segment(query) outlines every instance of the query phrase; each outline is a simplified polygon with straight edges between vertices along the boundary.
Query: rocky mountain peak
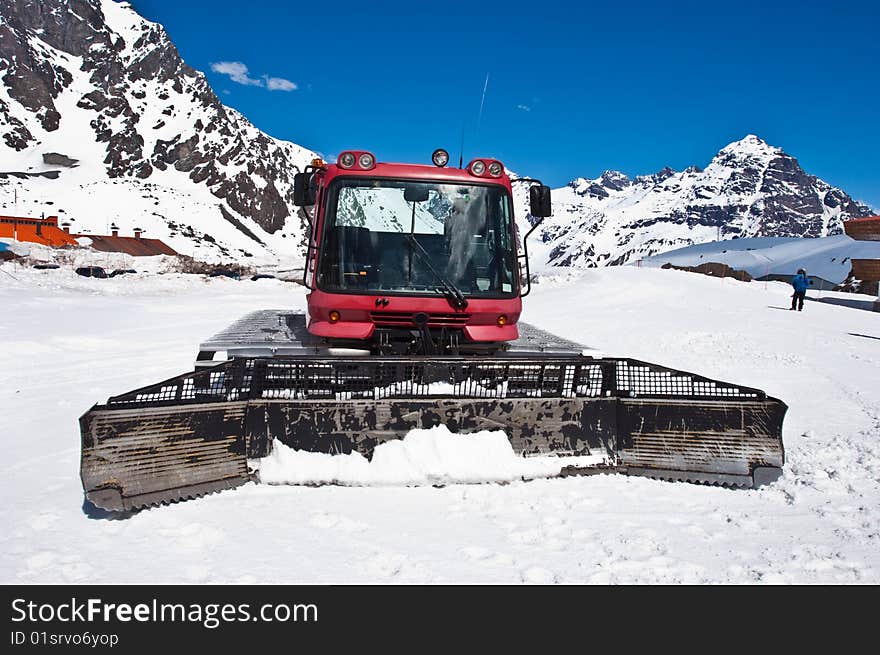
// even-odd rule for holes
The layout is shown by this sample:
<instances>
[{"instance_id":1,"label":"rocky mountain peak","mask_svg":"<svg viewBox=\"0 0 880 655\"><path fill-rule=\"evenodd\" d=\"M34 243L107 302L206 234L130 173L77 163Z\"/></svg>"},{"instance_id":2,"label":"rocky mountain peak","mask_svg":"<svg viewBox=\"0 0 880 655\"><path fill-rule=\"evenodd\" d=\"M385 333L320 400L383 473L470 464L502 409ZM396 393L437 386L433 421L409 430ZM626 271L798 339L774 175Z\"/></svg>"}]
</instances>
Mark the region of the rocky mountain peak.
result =
<instances>
[{"instance_id":1,"label":"rocky mountain peak","mask_svg":"<svg viewBox=\"0 0 880 655\"><path fill-rule=\"evenodd\" d=\"M731 151L755 151L759 150L779 152L779 149L772 146L755 134L748 134L741 139L733 142L724 147L720 152Z\"/></svg>"},{"instance_id":2,"label":"rocky mountain peak","mask_svg":"<svg viewBox=\"0 0 880 655\"><path fill-rule=\"evenodd\" d=\"M659 184L670 178L677 174L675 170L668 166L666 166L654 174L643 176L638 176L636 179L637 182L643 184Z\"/></svg>"},{"instance_id":3,"label":"rocky mountain peak","mask_svg":"<svg viewBox=\"0 0 880 655\"><path fill-rule=\"evenodd\" d=\"M619 191L631 185L632 183L631 179L625 174L621 172L612 170L605 170L596 182L600 183L606 188Z\"/></svg>"},{"instance_id":4,"label":"rocky mountain peak","mask_svg":"<svg viewBox=\"0 0 880 655\"><path fill-rule=\"evenodd\" d=\"M192 195L215 205L210 223L232 226L248 247L237 247L242 251L268 249L266 235L290 236L293 244L303 229L292 203L292 178L315 154L292 143L271 138L219 101L203 74L186 65L162 26L142 18L129 4L106 0L0 0L0 79L3 83L0 98L0 171L42 170L44 153L57 153L80 161L75 174L64 170L53 187L42 186L38 192L22 182L24 195L70 196L68 212L91 204L73 188L84 189L106 180L116 180L133 188L145 199L157 192L144 189L156 185L162 195ZM154 208L164 203L154 199L141 209L151 216L154 236L200 238L199 234L224 232L224 228L182 223L180 218ZM214 250L230 250L212 236L214 245Z\"/></svg>"},{"instance_id":5,"label":"rocky mountain peak","mask_svg":"<svg viewBox=\"0 0 880 655\"><path fill-rule=\"evenodd\" d=\"M771 236L817 237L840 233L842 220L871 214L869 208L855 201L844 192L803 171L796 159L753 134L722 148L705 169L692 165L680 173L667 166L656 173L637 177L631 181L625 175L607 171L598 179L579 178L554 193L554 215L539 226L541 246L534 249L549 265L594 266L624 264L648 255L687 245L734 237Z\"/></svg>"},{"instance_id":6,"label":"rocky mountain peak","mask_svg":"<svg viewBox=\"0 0 880 655\"><path fill-rule=\"evenodd\" d=\"M577 178L568 183L568 187L574 190L578 195L599 198L608 198L610 192L620 191L633 184L628 176L622 172L610 170L605 170L597 179L581 178Z\"/></svg>"},{"instance_id":7,"label":"rocky mountain peak","mask_svg":"<svg viewBox=\"0 0 880 655\"><path fill-rule=\"evenodd\" d=\"M743 138L724 147L715 155L710 164L732 167L739 167L745 165L753 165L773 159L780 156L787 156L781 149L770 145L756 135L749 134Z\"/></svg>"}]
</instances>

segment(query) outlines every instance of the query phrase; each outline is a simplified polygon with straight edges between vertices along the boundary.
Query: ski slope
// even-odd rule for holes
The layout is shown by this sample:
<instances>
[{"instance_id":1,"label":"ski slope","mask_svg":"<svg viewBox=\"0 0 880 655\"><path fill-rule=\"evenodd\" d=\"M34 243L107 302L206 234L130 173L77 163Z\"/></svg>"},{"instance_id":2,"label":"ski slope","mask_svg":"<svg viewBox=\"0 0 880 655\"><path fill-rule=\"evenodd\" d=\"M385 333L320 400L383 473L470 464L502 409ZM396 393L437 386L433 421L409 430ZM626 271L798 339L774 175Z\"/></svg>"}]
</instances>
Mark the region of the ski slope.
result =
<instances>
[{"instance_id":1,"label":"ski slope","mask_svg":"<svg viewBox=\"0 0 880 655\"><path fill-rule=\"evenodd\" d=\"M736 490L615 476L517 481L496 434L462 449L454 437L440 433L406 440L381 466L381 484L312 487L254 484L190 502L143 511L125 520L109 520L84 513L78 470L79 445L78 416L108 396L178 374L190 367L199 341L248 311L268 307L304 308L303 288L275 280L243 281L172 274L147 274L103 280L80 278L65 269L38 271L7 263L0 266L0 380L0 430L5 444L0 476L4 501L0 507L0 583L21 583L869 583L880 583L880 314L809 302L802 313L787 311L790 289L779 283L744 283L669 270L621 267L575 271L563 269L541 278L526 301L523 319L611 355L626 355L762 389L790 405L783 432L787 457L783 478L760 491ZM291 461L303 479L338 473L345 463L290 457L278 464L286 475ZM508 483L432 485L447 465L447 480L495 479ZM488 457L493 464L482 476L473 468L473 457Z\"/></svg>"}]
</instances>

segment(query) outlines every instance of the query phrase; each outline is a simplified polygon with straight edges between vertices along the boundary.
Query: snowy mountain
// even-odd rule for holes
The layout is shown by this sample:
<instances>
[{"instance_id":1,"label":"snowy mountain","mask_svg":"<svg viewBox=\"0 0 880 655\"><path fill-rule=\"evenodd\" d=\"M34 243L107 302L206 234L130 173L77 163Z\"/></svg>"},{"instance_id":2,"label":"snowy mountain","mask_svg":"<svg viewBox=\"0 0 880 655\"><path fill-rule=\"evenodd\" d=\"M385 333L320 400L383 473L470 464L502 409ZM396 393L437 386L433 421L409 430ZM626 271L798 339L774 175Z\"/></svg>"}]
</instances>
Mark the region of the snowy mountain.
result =
<instances>
[{"instance_id":1,"label":"snowy mountain","mask_svg":"<svg viewBox=\"0 0 880 655\"><path fill-rule=\"evenodd\" d=\"M112 0L0 0L0 214L57 215L77 232L107 233L114 222L129 236L136 226L180 251L204 259L301 260L303 220L292 203L292 178L315 154L292 143L271 138L217 98L203 74L185 64L163 28L139 16L129 4ZM751 135L719 152L704 171L693 166L680 173L666 168L655 174L633 178L611 170L594 179L579 178L554 193L554 216L544 221L530 240L533 264L584 267L626 263L661 251L720 238L762 236L822 236L840 233L840 220L871 213L840 190L804 172L793 157ZM525 185L518 185L516 196L521 234L530 228Z\"/></svg>"},{"instance_id":2,"label":"snowy mountain","mask_svg":"<svg viewBox=\"0 0 880 655\"><path fill-rule=\"evenodd\" d=\"M72 222L73 230L105 233L111 221L129 234L134 227L145 228L147 236L164 239L179 251L205 258L298 254L302 224L292 203L292 176L315 155L300 146L266 136L236 111L220 103L203 74L185 64L163 28L139 16L130 5L109 0L0 0L0 189L0 213L57 215Z\"/></svg>"},{"instance_id":3,"label":"snowy mountain","mask_svg":"<svg viewBox=\"0 0 880 655\"><path fill-rule=\"evenodd\" d=\"M564 187L553 191L554 215L539 226L531 244L537 264L585 267L623 264L657 253L692 244L734 237L819 237L842 233L841 221L871 214L870 208L855 201L844 192L803 171L795 158L752 134L723 148L704 169L693 166L679 173L667 167L652 175L640 176L633 179L618 171L607 171L595 179L577 178ZM518 206L527 207L524 193L520 192Z\"/></svg>"}]
</instances>

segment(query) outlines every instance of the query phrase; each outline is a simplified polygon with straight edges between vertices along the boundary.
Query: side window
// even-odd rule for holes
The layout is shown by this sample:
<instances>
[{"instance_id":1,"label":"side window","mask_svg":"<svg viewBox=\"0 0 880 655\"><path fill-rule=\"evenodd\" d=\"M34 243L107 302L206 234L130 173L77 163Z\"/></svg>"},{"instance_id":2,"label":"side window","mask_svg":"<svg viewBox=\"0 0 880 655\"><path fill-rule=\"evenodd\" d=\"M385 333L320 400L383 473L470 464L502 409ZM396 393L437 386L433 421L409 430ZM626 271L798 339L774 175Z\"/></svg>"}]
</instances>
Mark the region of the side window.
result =
<instances>
[{"instance_id":1,"label":"side window","mask_svg":"<svg viewBox=\"0 0 880 655\"><path fill-rule=\"evenodd\" d=\"M323 187L318 190L318 195L315 204L311 207L303 207L302 210L308 212L311 223L311 229L307 239L307 246L305 268L304 283L307 288L311 288L314 278L318 255L317 243L318 239L318 219L322 214L322 206L325 195L325 191Z\"/></svg>"},{"instance_id":2,"label":"side window","mask_svg":"<svg viewBox=\"0 0 880 655\"><path fill-rule=\"evenodd\" d=\"M498 280L500 288L503 293L510 293L514 288L515 248L511 248L512 240L512 214L510 210L510 202L508 196L499 193L496 197L495 210L498 214L498 233L497 240L498 246L497 251L499 255L497 259L498 265Z\"/></svg>"}]
</instances>

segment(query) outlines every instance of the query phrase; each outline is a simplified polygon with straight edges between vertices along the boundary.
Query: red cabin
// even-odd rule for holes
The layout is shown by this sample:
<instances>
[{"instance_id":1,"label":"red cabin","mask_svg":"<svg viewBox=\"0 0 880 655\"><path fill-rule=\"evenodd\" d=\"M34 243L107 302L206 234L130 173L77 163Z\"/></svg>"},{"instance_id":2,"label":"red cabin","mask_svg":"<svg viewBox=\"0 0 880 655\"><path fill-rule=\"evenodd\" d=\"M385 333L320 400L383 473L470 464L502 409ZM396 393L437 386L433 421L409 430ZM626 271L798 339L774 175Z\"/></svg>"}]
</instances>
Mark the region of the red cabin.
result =
<instances>
[{"instance_id":1,"label":"red cabin","mask_svg":"<svg viewBox=\"0 0 880 655\"><path fill-rule=\"evenodd\" d=\"M367 151L345 151L333 165L317 160L295 179L296 205L313 207L304 281L308 289L308 332L343 346L370 344L371 350L383 353L490 352L519 337L517 328L527 276L520 276L520 262L527 266L525 253L519 254L510 179L500 161L476 158L464 169L447 168L448 154L440 149L433 154L434 165L380 163ZM539 184L532 188L532 214L540 218L549 214L549 188Z\"/></svg>"}]
</instances>

